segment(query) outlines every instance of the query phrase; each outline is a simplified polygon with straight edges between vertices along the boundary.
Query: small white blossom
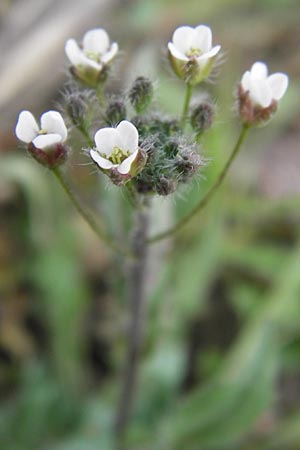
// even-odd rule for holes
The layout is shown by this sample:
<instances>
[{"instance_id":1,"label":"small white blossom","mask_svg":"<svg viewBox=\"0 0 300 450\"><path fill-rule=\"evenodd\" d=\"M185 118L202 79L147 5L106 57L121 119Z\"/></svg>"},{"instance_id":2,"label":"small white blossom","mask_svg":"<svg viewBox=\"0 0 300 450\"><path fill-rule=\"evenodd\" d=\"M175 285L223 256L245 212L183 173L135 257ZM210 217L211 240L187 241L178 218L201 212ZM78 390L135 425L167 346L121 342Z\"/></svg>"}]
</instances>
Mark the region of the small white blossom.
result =
<instances>
[{"instance_id":1,"label":"small white blossom","mask_svg":"<svg viewBox=\"0 0 300 450\"><path fill-rule=\"evenodd\" d=\"M64 142L67 137L67 129L63 119L60 113L56 111L48 111L41 115L39 127L31 112L24 110L19 115L15 130L15 133L18 139L26 143L31 143L38 149L45 149Z\"/></svg>"},{"instance_id":2,"label":"small white blossom","mask_svg":"<svg viewBox=\"0 0 300 450\"><path fill-rule=\"evenodd\" d=\"M213 64L217 55L221 49L221 45L212 46L212 33L210 28L205 25L200 25L194 28L189 26L182 26L176 29L173 34L172 41L168 43L169 55L173 67L178 76L191 84L197 84L204 79L208 77L212 69Z\"/></svg>"},{"instance_id":3,"label":"small white blossom","mask_svg":"<svg viewBox=\"0 0 300 450\"><path fill-rule=\"evenodd\" d=\"M241 85L244 92L249 92L250 98L255 105L265 108L269 107L273 101L278 101L282 98L286 91L288 86L288 76L283 73L275 73L269 76L268 75L268 69L266 64L262 62L257 62L252 65L251 70L245 72L241 81Z\"/></svg>"},{"instance_id":4,"label":"small white blossom","mask_svg":"<svg viewBox=\"0 0 300 450\"><path fill-rule=\"evenodd\" d=\"M123 176L130 173L132 163L135 161L138 156L139 150L138 144L139 136L138 131L134 125L131 122L124 120L115 128L110 127L99 129L96 133L94 138L96 146L96 150L90 150L90 155L94 162L96 162L101 169L108 170L113 169Z\"/></svg>"},{"instance_id":5,"label":"small white blossom","mask_svg":"<svg viewBox=\"0 0 300 450\"><path fill-rule=\"evenodd\" d=\"M81 47L73 38L66 41L65 51L68 58L75 70L75 75L82 80L90 84L95 84L99 75L103 70L105 66L109 64L111 60L115 57L118 51L118 43L111 43L107 32L103 28L98 28L87 31L84 35Z\"/></svg>"}]
</instances>

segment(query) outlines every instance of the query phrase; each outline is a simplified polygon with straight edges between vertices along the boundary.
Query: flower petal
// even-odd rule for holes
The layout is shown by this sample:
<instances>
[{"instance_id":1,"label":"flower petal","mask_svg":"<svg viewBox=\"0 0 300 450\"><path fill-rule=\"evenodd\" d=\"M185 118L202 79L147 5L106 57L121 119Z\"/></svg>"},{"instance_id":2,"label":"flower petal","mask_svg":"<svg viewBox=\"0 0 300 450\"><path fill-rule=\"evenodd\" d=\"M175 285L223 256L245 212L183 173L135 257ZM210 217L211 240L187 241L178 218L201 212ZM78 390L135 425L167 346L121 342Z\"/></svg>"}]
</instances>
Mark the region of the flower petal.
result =
<instances>
[{"instance_id":1,"label":"flower petal","mask_svg":"<svg viewBox=\"0 0 300 450\"><path fill-rule=\"evenodd\" d=\"M108 51L110 42L109 37L107 33L104 29L100 28L95 28L97 29L88 30L90 31L86 32L83 38L83 50L85 53L90 52L97 54L103 54L107 52Z\"/></svg>"},{"instance_id":2,"label":"flower petal","mask_svg":"<svg viewBox=\"0 0 300 450\"><path fill-rule=\"evenodd\" d=\"M99 152L104 154L109 157L111 154L115 146L120 147L118 148L123 149L123 144L117 129L108 127L100 129L96 132L94 139L96 144L96 146Z\"/></svg>"},{"instance_id":3,"label":"flower petal","mask_svg":"<svg viewBox=\"0 0 300 450\"><path fill-rule=\"evenodd\" d=\"M249 91L250 89L250 82L251 76L250 71L246 71L243 75L241 80L241 84L244 91Z\"/></svg>"},{"instance_id":4,"label":"flower petal","mask_svg":"<svg viewBox=\"0 0 300 450\"><path fill-rule=\"evenodd\" d=\"M42 114L41 119L41 128L49 134L57 134L61 136L61 141L65 141L67 137L67 129L63 119L60 113L56 111L49 111Z\"/></svg>"},{"instance_id":5,"label":"flower petal","mask_svg":"<svg viewBox=\"0 0 300 450\"><path fill-rule=\"evenodd\" d=\"M111 48L101 57L101 61L103 64L107 64L109 62L114 58L118 51L118 44L116 43L112 43Z\"/></svg>"},{"instance_id":6,"label":"flower petal","mask_svg":"<svg viewBox=\"0 0 300 450\"><path fill-rule=\"evenodd\" d=\"M40 149L44 149L48 147L50 147L61 142L62 140L61 136L58 134L43 134L45 135L40 135L35 138L32 142L36 148Z\"/></svg>"},{"instance_id":7,"label":"flower petal","mask_svg":"<svg viewBox=\"0 0 300 450\"><path fill-rule=\"evenodd\" d=\"M251 77L258 79L264 79L267 77L268 73L268 69L266 64L262 62L257 62L253 64L251 68Z\"/></svg>"},{"instance_id":8,"label":"flower petal","mask_svg":"<svg viewBox=\"0 0 300 450\"><path fill-rule=\"evenodd\" d=\"M121 149L126 151L130 150L130 153L134 153L137 150L138 146L139 135L138 131L134 125L130 122L125 120L121 122L120 123L116 129L119 134L122 144Z\"/></svg>"},{"instance_id":9,"label":"flower petal","mask_svg":"<svg viewBox=\"0 0 300 450\"><path fill-rule=\"evenodd\" d=\"M26 143L29 143L37 136L39 129L38 125L34 117L30 111L24 110L19 115L19 116L15 129L15 133L17 137L17 138Z\"/></svg>"},{"instance_id":10,"label":"flower petal","mask_svg":"<svg viewBox=\"0 0 300 450\"><path fill-rule=\"evenodd\" d=\"M214 47L211 50L206 53L203 54L198 57L197 56L197 61L201 61L203 59L209 59L217 55L218 52L220 51L221 47L222 46L218 45Z\"/></svg>"},{"instance_id":11,"label":"flower petal","mask_svg":"<svg viewBox=\"0 0 300 450\"><path fill-rule=\"evenodd\" d=\"M193 44L194 38L194 32L195 32L194 28L193 28L189 26L181 26L174 31L172 40L175 47L181 52L185 54L186 52L190 50Z\"/></svg>"},{"instance_id":12,"label":"flower petal","mask_svg":"<svg viewBox=\"0 0 300 450\"><path fill-rule=\"evenodd\" d=\"M128 174L131 168L131 164L133 163L137 156L139 150L137 148L136 151L122 162L117 168L118 172L121 174Z\"/></svg>"},{"instance_id":13,"label":"flower petal","mask_svg":"<svg viewBox=\"0 0 300 450\"><path fill-rule=\"evenodd\" d=\"M98 152L94 150L90 150L90 155L92 159L100 168L105 169L110 169L113 167L113 163L110 161L102 157Z\"/></svg>"},{"instance_id":14,"label":"flower petal","mask_svg":"<svg viewBox=\"0 0 300 450\"><path fill-rule=\"evenodd\" d=\"M65 51L67 56L69 60L73 66L78 66L82 65L83 66L93 67L95 69L100 71L102 69L102 65L91 59L87 57L84 53L79 47L77 43L74 39L70 39L66 42L65 47Z\"/></svg>"},{"instance_id":15,"label":"flower petal","mask_svg":"<svg viewBox=\"0 0 300 450\"><path fill-rule=\"evenodd\" d=\"M268 107L271 103L272 99L272 94L271 89L268 84L266 79L255 79L251 78L250 81L250 95L253 101L258 104L262 107L264 108Z\"/></svg>"},{"instance_id":16,"label":"flower petal","mask_svg":"<svg viewBox=\"0 0 300 450\"><path fill-rule=\"evenodd\" d=\"M168 48L172 56L177 59L184 61L188 61L190 59L187 56L176 48L173 43L169 42L168 44Z\"/></svg>"},{"instance_id":17,"label":"flower petal","mask_svg":"<svg viewBox=\"0 0 300 450\"><path fill-rule=\"evenodd\" d=\"M288 77L286 74L282 73L276 73L271 75L270 75L267 80L272 92L272 98L276 100L280 100L285 93L287 89L289 81Z\"/></svg>"},{"instance_id":18,"label":"flower petal","mask_svg":"<svg viewBox=\"0 0 300 450\"><path fill-rule=\"evenodd\" d=\"M211 30L208 26L202 25L198 25L195 29L193 46L196 48L201 49L204 53L209 51L210 49L211 51L212 43L212 34Z\"/></svg>"},{"instance_id":19,"label":"flower petal","mask_svg":"<svg viewBox=\"0 0 300 450\"><path fill-rule=\"evenodd\" d=\"M77 65L82 63L83 53L81 49L79 47L77 43L74 39L68 39L65 45L65 52L72 65Z\"/></svg>"}]
</instances>

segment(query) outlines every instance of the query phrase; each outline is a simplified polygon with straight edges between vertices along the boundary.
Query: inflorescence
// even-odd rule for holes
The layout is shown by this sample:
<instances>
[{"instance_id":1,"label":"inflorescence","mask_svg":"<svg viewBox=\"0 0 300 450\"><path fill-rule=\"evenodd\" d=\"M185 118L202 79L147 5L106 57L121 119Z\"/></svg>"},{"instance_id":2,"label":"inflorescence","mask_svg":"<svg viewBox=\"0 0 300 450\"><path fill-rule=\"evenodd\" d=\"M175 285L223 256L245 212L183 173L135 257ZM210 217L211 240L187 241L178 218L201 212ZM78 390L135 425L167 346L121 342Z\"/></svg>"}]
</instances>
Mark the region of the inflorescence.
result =
<instances>
[{"instance_id":1,"label":"inflorescence","mask_svg":"<svg viewBox=\"0 0 300 450\"><path fill-rule=\"evenodd\" d=\"M212 31L206 24L195 27L184 26L177 28L173 34L172 41L168 43L168 53L171 66L176 74L187 86L187 93L182 118L168 116L152 107L154 90L152 81L143 76L138 76L127 92L108 96L104 90L110 75L110 69L118 53L118 44L111 41L106 31L101 28L90 30L83 36L82 44L78 44L73 38L66 41L65 50L70 63L70 73L73 80L65 90L63 115L56 111L45 112L41 117L40 127L29 111L22 111L19 116L15 131L18 138L27 144L28 151L37 161L52 170L65 162L70 150L66 144L68 135L65 121L84 135L88 149L88 154L99 170L115 184L121 187L127 186L137 194L166 196L176 191L179 185L189 182L203 165L203 161L199 153L199 139L207 129L211 127L215 114L214 104L208 99L190 104L193 88L209 77L220 54L221 46L212 44ZM245 127L260 126L270 120L288 86L288 76L282 73L277 73L269 76L266 64L257 61L249 71L245 72L237 89L238 115ZM94 123L99 123L99 129L91 136Z\"/></svg>"}]
</instances>

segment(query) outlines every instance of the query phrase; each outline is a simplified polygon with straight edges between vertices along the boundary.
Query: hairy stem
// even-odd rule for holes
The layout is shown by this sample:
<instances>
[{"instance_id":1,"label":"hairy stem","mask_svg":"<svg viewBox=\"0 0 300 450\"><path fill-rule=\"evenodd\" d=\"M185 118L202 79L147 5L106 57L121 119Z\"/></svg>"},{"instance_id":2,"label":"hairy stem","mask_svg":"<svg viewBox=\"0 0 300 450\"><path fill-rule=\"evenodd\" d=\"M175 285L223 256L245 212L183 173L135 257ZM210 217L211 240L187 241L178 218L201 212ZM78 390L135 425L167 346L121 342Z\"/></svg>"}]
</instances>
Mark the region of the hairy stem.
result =
<instances>
[{"instance_id":1,"label":"hairy stem","mask_svg":"<svg viewBox=\"0 0 300 450\"><path fill-rule=\"evenodd\" d=\"M128 270L128 291L129 313L130 315L127 334L127 352L123 372L120 397L116 415L115 426L115 431L118 450L124 450L124 444L127 429L130 423L137 388L138 374L138 366L144 331L144 323L146 306L145 285L147 250L147 236L149 220L149 208L148 205L136 210L134 227L132 237L131 250L134 256L130 263Z\"/></svg>"},{"instance_id":2,"label":"hairy stem","mask_svg":"<svg viewBox=\"0 0 300 450\"><path fill-rule=\"evenodd\" d=\"M76 195L72 190L65 178L63 173L59 167L57 167L51 170L59 182L65 192L79 213L84 219L101 240L106 243L107 246L120 253L131 257L131 254L128 250L124 248L111 237L98 223L95 219L92 213L81 204Z\"/></svg>"},{"instance_id":3,"label":"hairy stem","mask_svg":"<svg viewBox=\"0 0 300 450\"><path fill-rule=\"evenodd\" d=\"M231 153L229 158L221 172L215 182L196 206L185 216L180 220L171 228L149 239L147 243L154 243L166 238L172 235L178 231L187 223L197 214L205 208L222 183L231 165L239 151L249 131L249 126L248 128L245 124L242 129L238 139Z\"/></svg>"},{"instance_id":4,"label":"hairy stem","mask_svg":"<svg viewBox=\"0 0 300 450\"><path fill-rule=\"evenodd\" d=\"M193 86L189 84L187 84L186 87L186 92L185 97L182 114L181 119L181 124L182 128L184 128L186 123L191 98L193 89Z\"/></svg>"}]
</instances>

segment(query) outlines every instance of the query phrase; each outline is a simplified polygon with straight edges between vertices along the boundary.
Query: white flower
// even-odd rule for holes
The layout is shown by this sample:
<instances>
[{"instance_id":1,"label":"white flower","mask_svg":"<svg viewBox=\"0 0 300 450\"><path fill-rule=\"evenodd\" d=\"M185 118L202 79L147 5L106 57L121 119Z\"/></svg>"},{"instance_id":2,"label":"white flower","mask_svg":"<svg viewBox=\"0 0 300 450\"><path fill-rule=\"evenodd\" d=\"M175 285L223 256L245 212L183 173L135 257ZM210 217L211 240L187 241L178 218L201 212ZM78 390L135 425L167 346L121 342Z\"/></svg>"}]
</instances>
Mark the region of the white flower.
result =
<instances>
[{"instance_id":1,"label":"white flower","mask_svg":"<svg viewBox=\"0 0 300 450\"><path fill-rule=\"evenodd\" d=\"M288 85L288 76L283 73L275 73L269 76L268 75L268 69L266 64L262 62L257 62L252 65L251 70L245 72L241 81L241 85L244 92L249 92L250 98L254 104L263 108L268 108L273 101L279 101L286 92Z\"/></svg>"},{"instance_id":2,"label":"white flower","mask_svg":"<svg viewBox=\"0 0 300 450\"><path fill-rule=\"evenodd\" d=\"M116 55L118 51L118 43L111 43L107 32L101 28L98 28L87 31L84 35L81 48L73 38L66 41L65 48L66 54L72 65L76 70L75 75L83 81L87 82L89 84L95 84L97 81L96 77L102 72L104 68Z\"/></svg>"},{"instance_id":3,"label":"white flower","mask_svg":"<svg viewBox=\"0 0 300 450\"><path fill-rule=\"evenodd\" d=\"M31 112L24 110L19 115L15 130L16 137L27 144L31 143L38 149L45 149L56 145L65 142L67 135L67 129L63 119L60 113L56 111L48 111L41 115L40 122L40 128L38 125L34 117Z\"/></svg>"},{"instance_id":4,"label":"white flower","mask_svg":"<svg viewBox=\"0 0 300 450\"><path fill-rule=\"evenodd\" d=\"M101 169L108 170L112 169L122 175L130 174L132 163L137 159L139 152L138 142L139 138L138 130L136 128L131 122L124 120L115 128L110 128L110 127L99 129L96 133L94 138L96 146L96 150L90 150L90 155L93 160Z\"/></svg>"},{"instance_id":5,"label":"white flower","mask_svg":"<svg viewBox=\"0 0 300 450\"><path fill-rule=\"evenodd\" d=\"M204 25L200 25L194 28L189 26L182 26L176 29L173 34L172 41L168 43L169 54L173 68L179 77L191 84L197 84L209 75L212 69L213 63L221 47L220 45L212 46L212 33L210 28ZM194 65L192 73L189 72L190 67Z\"/></svg>"}]
</instances>

